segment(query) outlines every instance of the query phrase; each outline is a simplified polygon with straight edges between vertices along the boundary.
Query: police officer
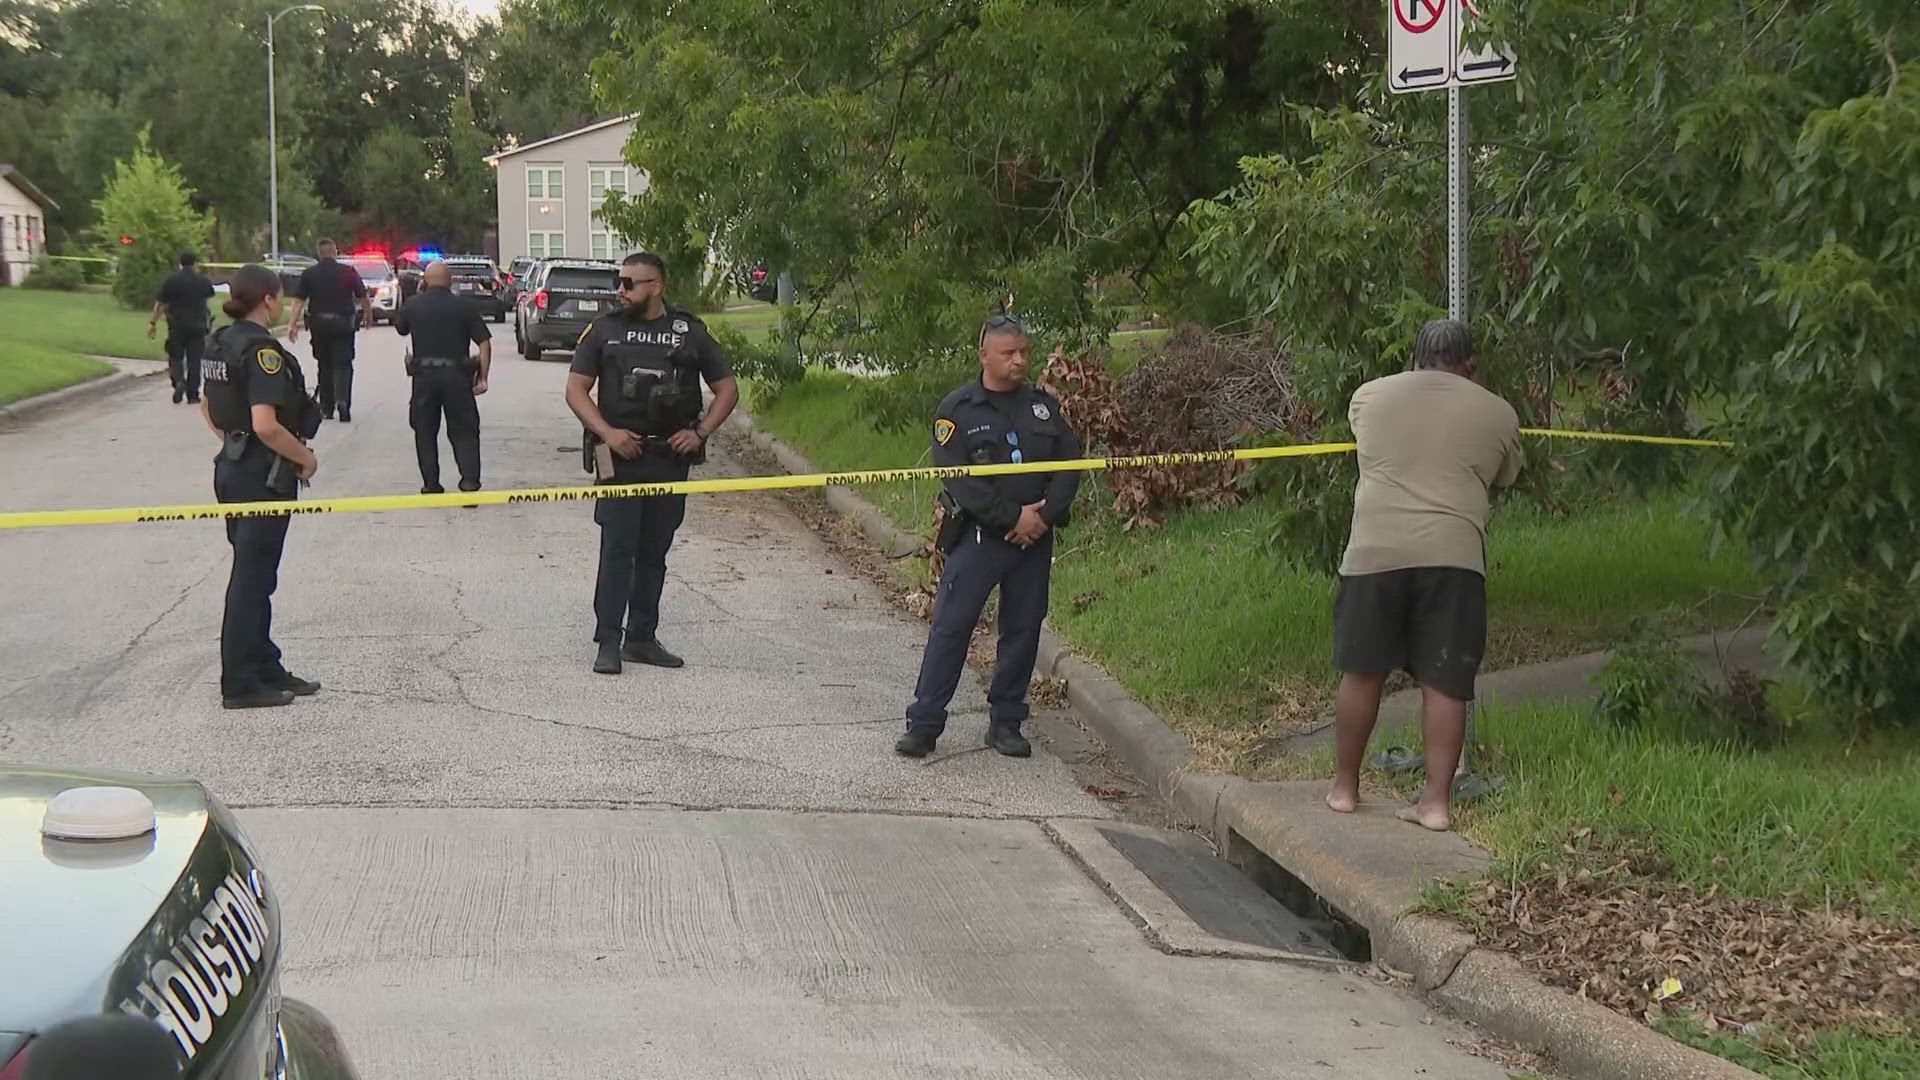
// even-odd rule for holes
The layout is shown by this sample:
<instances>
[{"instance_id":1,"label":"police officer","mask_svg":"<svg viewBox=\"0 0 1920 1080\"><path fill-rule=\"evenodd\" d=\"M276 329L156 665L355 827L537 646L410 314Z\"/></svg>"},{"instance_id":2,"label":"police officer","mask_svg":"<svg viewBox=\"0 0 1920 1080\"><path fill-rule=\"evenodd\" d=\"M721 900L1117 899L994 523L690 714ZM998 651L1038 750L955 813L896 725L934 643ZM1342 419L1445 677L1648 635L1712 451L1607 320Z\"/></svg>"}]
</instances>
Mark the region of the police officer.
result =
<instances>
[{"instance_id":1,"label":"police officer","mask_svg":"<svg viewBox=\"0 0 1920 1080\"><path fill-rule=\"evenodd\" d=\"M236 321L216 333L202 368L206 388L202 414L223 443L213 471L216 498L222 503L280 501L296 498L299 483L313 477L318 461L307 443L320 425L319 409L307 392L298 361L268 331L281 312L281 283L275 272L250 264L234 274L223 310ZM320 684L289 674L271 637L271 605L289 521L289 514L226 518L227 538L234 552L221 631L221 703L228 709L280 706L320 690Z\"/></svg>"},{"instance_id":2,"label":"police officer","mask_svg":"<svg viewBox=\"0 0 1920 1080\"><path fill-rule=\"evenodd\" d=\"M317 246L318 262L302 271L294 289L294 301L287 342L297 343L304 313L308 318L317 370L318 396L322 416L350 423L356 324L354 306L357 299L362 323L370 329L374 324L369 293L357 270L337 261L337 248L332 240L322 239Z\"/></svg>"},{"instance_id":3,"label":"police officer","mask_svg":"<svg viewBox=\"0 0 1920 1080\"><path fill-rule=\"evenodd\" d=\"M471 492L480 489L479 414L475 397L486 392L491 359L491 335L474 300L451 294L451 269L442 261L434 261L423 270L422 290L405 302L393 321L396 333L413 337L413 348L407 358L407 372L413 380L410 413L424 494L441 494L438 436L442 414L460 475L459 490ZM469 358L468 345L478 345L477 364Z\"/></svg>"},{"instance_id":4,"label":"police officer","mask_svg":"<svg viewBox=\"0 0 1920 1080\"><path fill-rule=\"evenodd\" d=\"M988 693L990 721L984 744L1007 756L1027 757L1032 749L1020 730L1028 715L1027 693L1048 601L1054 530L1066 524L1081 479L1077 471L947 479L943 483L940 546L946 554L913 701L907 710L907 730L894 747L899 754L919 758L931 753L947 721L947 707L960 681L972 634L991 589L1000 587L999 636L995 668ZM947 395L935 412L930 453L936 467L1077 459L1081 447L1054 397L1026 383L1029 339L1022 323L1004 314L984 324L978 341L982 375Z\"/></svg>"},{"instance_id":5,"label":"police officer","mask_svg":"<svg viewBox=\"0 0 1920 1080\"><path fill-rule=\"evenodd\" d=\"M200 399L200 368L209 326L207 300L215 295L212 282L196 270L197 257L189 251L178 256L178 270L164 279L157 290L147 333L149 339L154 338L160 317L165 314L168 324L166 346L174 403L198 403Z\"/></svg>"},{"instance_id":6,"label":"police officer","mask_svg":"<svg viewBox=\"0 0 1920 1080\"><path fill-rule=\"evenodd\" d=\"M598 483L648 483L686 480L690 465L704 462L704 446L738 401L738 389L726 360L698 317L663 303L665 264L656 254L636 253L623 260L618 281L625 308L595 320L578 341L568 380L566 402L587 429L586 460ZM597 499L594 519L601 528L600 556L594 602L597 650L594 672L619 674L623 659L664 667L679 667L684 663L656 640L667 553L685 512L685 495ZM702 380L714 392L711 406L702 416Z\"/></svg>"}]
</instances>

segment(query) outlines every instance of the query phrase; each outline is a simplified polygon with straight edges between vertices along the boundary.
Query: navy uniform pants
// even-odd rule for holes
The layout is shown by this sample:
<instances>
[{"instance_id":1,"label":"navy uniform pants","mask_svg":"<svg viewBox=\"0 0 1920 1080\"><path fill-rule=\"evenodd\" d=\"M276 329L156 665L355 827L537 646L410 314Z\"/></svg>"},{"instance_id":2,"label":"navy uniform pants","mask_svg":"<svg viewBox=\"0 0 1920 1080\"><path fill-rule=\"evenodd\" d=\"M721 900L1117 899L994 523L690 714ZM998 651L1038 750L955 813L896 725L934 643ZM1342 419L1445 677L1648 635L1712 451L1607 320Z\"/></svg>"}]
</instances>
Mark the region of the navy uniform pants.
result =
<instances>
[{"instance_id":1,"label":"navy uniform pants","mask_svg":"<svg viewBox=\"0 0 1920 1080\"><path fill-rule=\"evenodd\" d=\"M170 382L175 393L183 393L191 400L198 400L201 380L201 364L207 338L207 330L202 327L170 327L165 343L169 366Z\"/></svg>"},{"instance_id":2,"label":"navy uniform pants","mask_svg":"<svg viewBox=\"0 0 1920 1080\"><path fill-rule=\"evenodd\" d=\"M1000 587L999 634L995 666L988 693L991 724L1017 728L1028 719L1027 691L1037 655L1042 624L1047 613L1053 544L1052 530L1030 548L1022 549L989 531L970 527L946 559L932 613L932 624L918 677L913 704L906 710L909 730L944 731L948 707L965 667L970 641L991 589Z\"/></svg>"},{"instance_id":3,"label":"navy uniform pants","mask_svg":"<svg viewBox=\"0 0 1920 1080\"><path fill-rule=\"evenodd\" d=\"M413 379L409 421L415 433L416 455L424 487L440 487L440 468L438 439L443 413L445 418L447 435L461 479L479 483L481 468L479 435L480 418L473 389L473 375L466 368L435 367L422 369Z\"/></svg>"},{"instance_id":4,"label":"navy uniform pants","mask_svg":"<svg viewBox=\"0 0 1920 1080\"><path fill-rule=\"evenodd\" d=\"M225 527L233 558L221 629L221 688L223 695L234 695L260 689L264 683L286 678L280 651L271 638L272 598L291 517L284 515L226 519ZM267 489L266 479L275 454L256 443L236 462L216 457L214 487L217 500L222 503L274 501L284 498Z\"/></svg>"},{"instance_id":5,"label":"navy uniform pants","mask_svg":"<svg viewBox=\"0 0 1920 1080\"><path fill-rule=\"evenodd\" d=\"M331 416L336 408L351 410L355 345L355 333L350 324L345 331L315 328L311 331L311 345L316 363L317 397L323 413Z\"/></svg>"},{"instance_id":6,"label":"navy uniform pants","mask_svg":"<svg viewBox=\"0 0 1920 1080\"><path fill-rule=\"evenodd\" d=\"M594 601L596 620L595 642L621 641L623 621L627 641L641 642L654 640L659 622L659 604L666 577L666 556L685 514L686 495L597 499L593 518L601 529L600 555Z\"/></svg>"}]
</instances>

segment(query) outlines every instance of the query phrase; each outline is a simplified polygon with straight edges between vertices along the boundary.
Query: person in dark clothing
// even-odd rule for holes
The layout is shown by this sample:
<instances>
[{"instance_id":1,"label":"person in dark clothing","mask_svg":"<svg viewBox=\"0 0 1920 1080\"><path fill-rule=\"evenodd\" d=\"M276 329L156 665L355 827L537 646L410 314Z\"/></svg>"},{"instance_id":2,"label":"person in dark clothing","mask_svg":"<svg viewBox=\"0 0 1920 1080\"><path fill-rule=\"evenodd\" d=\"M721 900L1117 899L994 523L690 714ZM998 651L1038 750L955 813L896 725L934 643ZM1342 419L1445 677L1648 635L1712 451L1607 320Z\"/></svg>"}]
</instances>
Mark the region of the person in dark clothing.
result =
<instances>
[{"instance_id":1,"label":"person in dark clothing","mask_svg":"<svg viewBox=\"0 0 1920 1080\"><path fill-rule=\"evenodd\" d=\"M201 413L223 444L214 471L214 494L221 503L276 502L296 499L300 483L313 477L318 459L306 444L319 426L318 406L307 393L298 360L275 339L269 329L280 313L281 284L276 274L254 264L235 273L223 310L236 321L216 333L202 368L206 391ZM272 604L289 521L288 513L226 518L226 533L234 554L221 630L221 691L223 707L234 709L284 705L320 690L320 684L289 674L271 637Z\"/></svg>"},{"instance_id":2,"label":"person in dark clothing","mask_svg":"<svg viewBox=\"0 0 1920 1080\"><path fill-rule=\"evenodd\" d=\"M317 367L318 395L322 416L350 423L356 326L355 301L360 308L360 322L370 329L374 325L369 292L356 269L337 260L337 249L332 240L321 240L317 247L318 262L302 271L296 285L287 342L297 343L304 314L312 331L312 348Z\"/></svg>"},{"instance_id":3,"label":"person in dark clothing","mask_svg":"<svg viewBox=\"0 0 1920 1080\"><path fill-rule=\"evenodd\" d=\"M178 259L178 270L163 280L156 293L147 335L150 340L155 336L159 319L164 313L168 324L166 346L174 403L186 402L197 403L200 399L200 367L210 321L207 300L216 294L210 279L196 271L197 257L191 253L182 253Z\"/></svg>"},{"instance_id":4,"label":"person in dark clothing","mask_svg":"<svg viewBox=\"0 0 1920 1080\"><path fill-rule=\"evenodd\" d=\"M988 699L990 714L985 744L1006 756L1029 757L1032 748L1020 729L1029 716L1027 694L1048 602L1054 530L1066 524L1081 479L1078 472L1034 473L944 479L939 543L945 558L913 702L907 709L907 732L895 743L898 754L919 759L932 752L948 718L947 709L964 669L972 634L991 590L1000 588L999 639ZM979 341L981 376L950 393L936 408L930 454L935 466L1015 463L1078 459L1082 448L1054 397L1026 382L1029 340L1023 324L1004 314L983 325Z\"/></svg>"},{"instance_id":5,"label":"person in dark clothing","mask_svg":"<svg viewBox=\"0 0 1920 1080\"><path fill-rule=\"evenodd\" d=\"M728 364L702 322L692 314L663 303L665 264L656 254L636 253L625 258L617 282L626 307L594 321L579 338L567 382L566 402L587 429L585 456L598 483L628 484L684 481L691 465L703 462L705 444L738 402L738 389ZM593 671L605 674L620 674L623 659L663 667L680 667L684 663L656 640L668 549L685 515L684 494L596 499L595 520L602 530L594 605L598 648ZM714 392L711 406L702 415L702 381Z\"/></svg>"},{"instance_id":6,"label":"person in dark clothing","mask_svg":"<svg viewBox=\"0 0 1920 1080\"><path fill-rule=\"evenodd\" d=\"M424 270L421 291L405 302L393 321L397 334L412 336L413 346L406 367L413 383L410 412L424 494L441 494L438 437L442 414L460 475L459 490L472 492L480 488L479 414L475 397L486 392L491 359L491 335L474 300L451 294L451 269L442 261L431 262ZM468 356L469 343L478 346L477 366Z\"/></svg>"}]
</instances>

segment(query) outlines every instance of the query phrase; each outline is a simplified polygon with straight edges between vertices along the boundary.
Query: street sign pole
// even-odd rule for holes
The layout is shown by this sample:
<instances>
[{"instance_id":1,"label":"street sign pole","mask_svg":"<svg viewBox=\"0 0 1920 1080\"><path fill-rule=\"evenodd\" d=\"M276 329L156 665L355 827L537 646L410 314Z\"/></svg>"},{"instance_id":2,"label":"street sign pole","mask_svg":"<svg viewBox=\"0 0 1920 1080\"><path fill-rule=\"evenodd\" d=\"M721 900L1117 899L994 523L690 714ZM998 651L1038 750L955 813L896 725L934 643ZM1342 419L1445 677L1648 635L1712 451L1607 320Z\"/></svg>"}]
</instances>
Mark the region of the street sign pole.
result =
<instances>
[{"instance_id":1,"label":"street sign pole","mask_svg":"<svg viewBox=\"0 0 1920 1080\"><path fill-rule=\"evenodd\" d=\"M1449 200L1448 223L1448 317L1464 323L1469 320L1468 285L1469 278L1468 227L1469 212L1468 109L1465 87L1453 84L1447 88L1448 100L1448 192Z\"/></svg>"}]
</instances>

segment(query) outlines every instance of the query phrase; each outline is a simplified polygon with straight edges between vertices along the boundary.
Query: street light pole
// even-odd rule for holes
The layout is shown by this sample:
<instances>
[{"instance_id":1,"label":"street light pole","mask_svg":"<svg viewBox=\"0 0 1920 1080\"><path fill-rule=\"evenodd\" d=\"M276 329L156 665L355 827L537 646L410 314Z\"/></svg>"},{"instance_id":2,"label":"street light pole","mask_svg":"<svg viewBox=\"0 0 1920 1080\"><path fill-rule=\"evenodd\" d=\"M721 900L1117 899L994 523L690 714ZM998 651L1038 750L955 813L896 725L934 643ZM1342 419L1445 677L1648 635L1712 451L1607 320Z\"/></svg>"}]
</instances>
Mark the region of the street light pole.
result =
<instances>
[{"instance_id":1,"label":"street light pole","mask_svg":"<svg viewBox=\"0 0 1920 1080\"><path fill-rule=\"evenodd\" d=\"M280 258L279 245L277 183L277 112L275 100L276 83L274 71L275 54L273 36L274 23L277 19L293 12L323 10L319 4L303 4L290 7L267 17L267 51L269 119L270 205L270 257L276 260Z\"/></svg>"}]
</instances>

